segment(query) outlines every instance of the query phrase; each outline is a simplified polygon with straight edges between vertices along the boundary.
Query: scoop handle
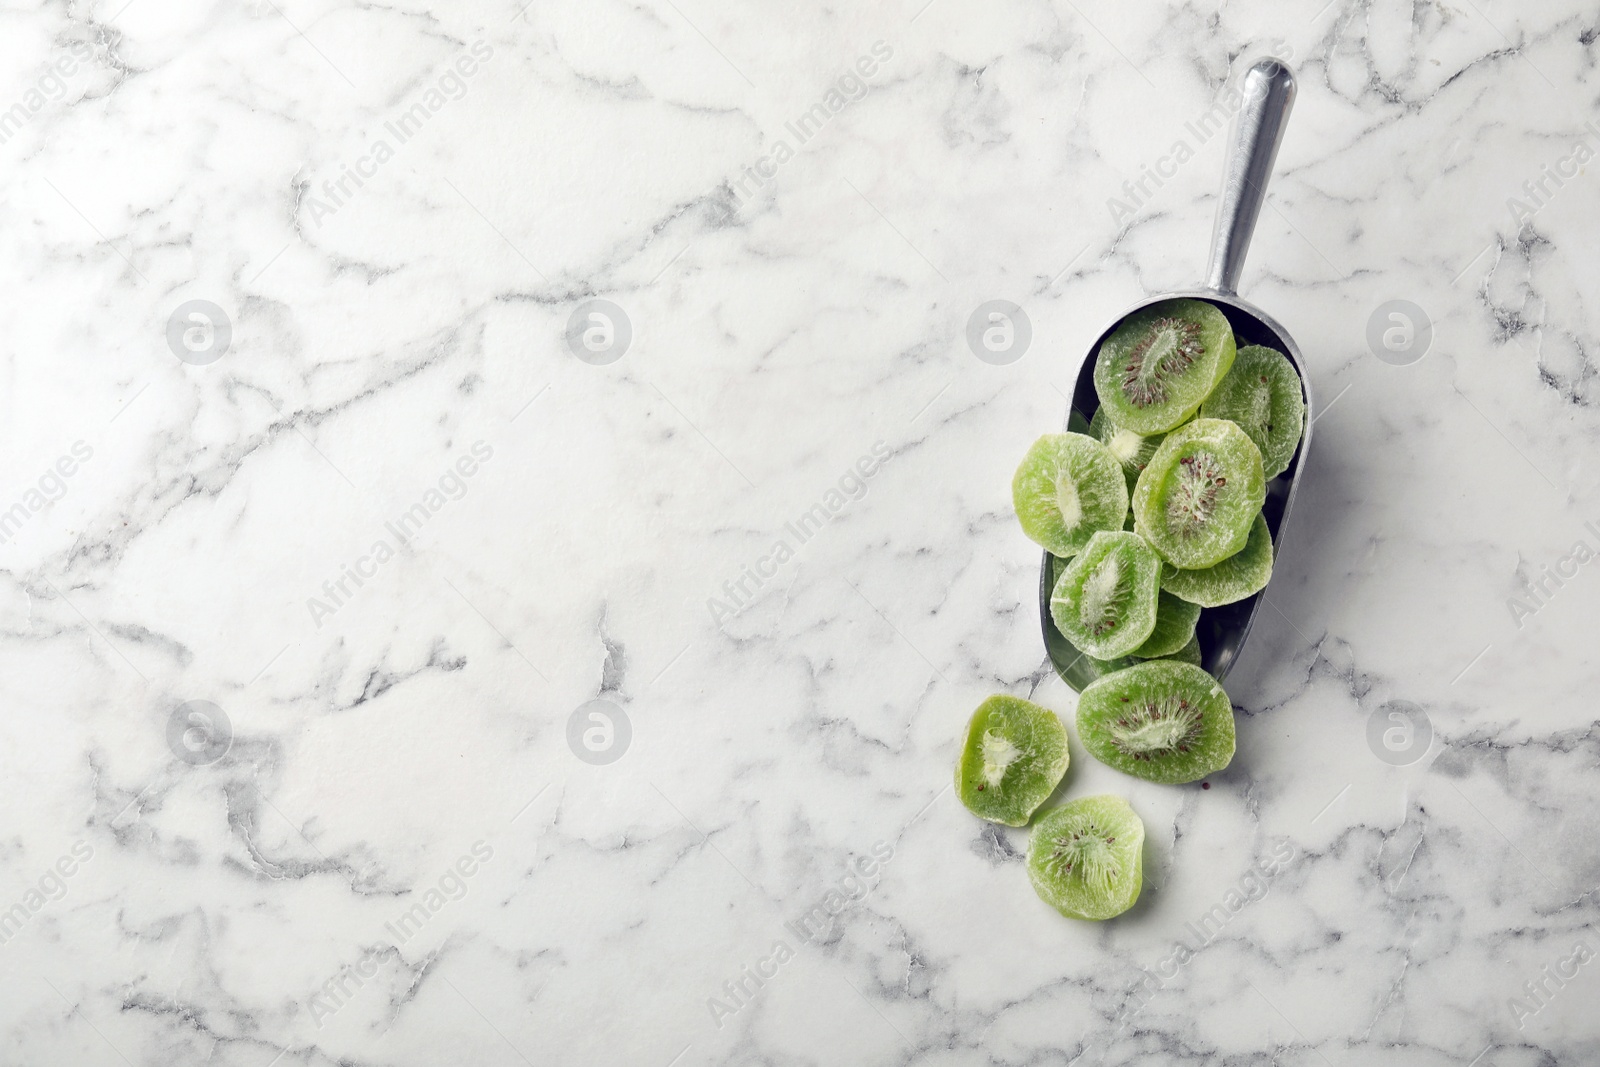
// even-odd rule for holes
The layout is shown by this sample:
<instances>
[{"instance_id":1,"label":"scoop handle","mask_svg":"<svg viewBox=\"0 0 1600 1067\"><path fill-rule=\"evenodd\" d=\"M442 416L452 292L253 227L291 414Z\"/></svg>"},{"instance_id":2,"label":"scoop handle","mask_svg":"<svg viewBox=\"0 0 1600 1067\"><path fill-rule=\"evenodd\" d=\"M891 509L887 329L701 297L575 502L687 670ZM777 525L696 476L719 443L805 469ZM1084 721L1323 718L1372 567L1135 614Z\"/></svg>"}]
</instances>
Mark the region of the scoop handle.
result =
<instances>
[{"instance_id":1,"label":"scoop handle","mask_svg":"<svg viewBox=\"0 0 1600 1067\"><path fill-rule=\"evenodd\" d=\"M1262 58L1247 71L1243 80L1243 100L1235 121L1214 228L1207 287L1222 294L1234 295L1296 93L1294 74L1284 63L1272 58Z\"/></svg>"}]
</instances>

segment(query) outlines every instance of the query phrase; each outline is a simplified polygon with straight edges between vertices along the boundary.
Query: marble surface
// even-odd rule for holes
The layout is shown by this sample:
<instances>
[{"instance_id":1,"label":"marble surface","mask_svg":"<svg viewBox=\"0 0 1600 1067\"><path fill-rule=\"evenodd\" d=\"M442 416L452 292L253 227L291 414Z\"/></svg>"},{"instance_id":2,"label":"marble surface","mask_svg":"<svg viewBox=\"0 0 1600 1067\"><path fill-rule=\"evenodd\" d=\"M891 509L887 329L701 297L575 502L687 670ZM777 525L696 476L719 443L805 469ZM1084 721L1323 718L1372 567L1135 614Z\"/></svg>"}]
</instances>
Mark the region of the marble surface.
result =
<instances>
[{"instance_id":1,"label":"marble surface","mask_svg":"<svg viewBox=\"0 0 1600 1067\"><path fill-rule=\"evenodd\" d=\"M1582 289L1595 267L1600 16L1575 0L1188 4L934 0L872 5L467 1L439 7L322 1L13 3L0 13L0 285L7 297L0 381L0 1065L1232 1064L1526 1067L1599 1061L1596 797L1600 515L1600 305ZM1009 474L1032 438L1057 427L1084 346L1126 304L1201 279L1225 137L1207 130L1253 57L1286 57L1301 89L1241 289L1297 336L1314 371L1316 442L1261 624L1227 686L1238 709L1239 755L1206 789L1134 782L1075 751L1063 795L1124 794L1146 820L1148 885L1136 910L1103 926L1065 921L1034 898L1020 861L1026 833L978 824L946 788L966 716L991 691L1030 695L1070 718L1076 700L1044 661L1034 602L1038 556L1010 514ZM994 299L1025 310L1028 344L1015 361L975 358L968 319ZM1386 317L1395 299L1422 309L1432 332Z\"/></svg>"}]
</instances>

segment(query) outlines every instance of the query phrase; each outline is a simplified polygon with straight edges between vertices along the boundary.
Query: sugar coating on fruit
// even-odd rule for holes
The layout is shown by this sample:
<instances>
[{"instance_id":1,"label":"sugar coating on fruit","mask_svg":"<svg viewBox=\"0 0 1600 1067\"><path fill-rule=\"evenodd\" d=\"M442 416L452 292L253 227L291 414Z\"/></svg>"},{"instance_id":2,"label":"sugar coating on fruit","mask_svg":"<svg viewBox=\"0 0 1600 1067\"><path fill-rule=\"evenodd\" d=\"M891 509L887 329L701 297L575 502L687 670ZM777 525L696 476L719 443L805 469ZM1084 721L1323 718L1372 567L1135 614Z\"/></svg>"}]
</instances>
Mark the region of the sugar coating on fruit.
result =
<instances>
[{"instance_id":1,"label":"sugar coating on fruit","mask_svg":"<svg viewBox=\"0 0 1600 1067\"><path fill-rule=\"evenodd\" d=\"M1069 474L1064 473L1058 477L1056 485L1056 504L1062 518L1063 525L1069 530L1078 526L1083 518L1083 506L1076 482Z\"/></svg>"},{"instance_id":2,"label":"sugar coating on fruit","mask_svg":"<svg viewBox=\"0 0 1600 1067\"><path fill-rule=\"evenodd\" d=\"M1145 436L1126 429L1115 429L1106 442L1107 446L1118 459L1125 464L1135 459L1138 455L1146 439Z\"/></svg>"},{"instance_id":3,"label":"sugar coating on fruit","mask_svg":"<svg viewBox=\"0 0 1600 1067\"><path fill-rule=\"evenodd\" d=\"M1059 626L1055 626L1046 641L1059 640L1064 648L1052 649L1051 660L1059 676L1076 692L1081 692L1083 688L1100 677L1132 665L1138 661L1128 655L1105 661L1090 655L1060 632ZM1050 555L1046 557L1048 588L1055 589L1072 560ZM1052 612L1056 609L1052 598Z\"/></svg>"},{"instance_id":4,"label":"sugar coating on fruit","mask_svg":"<svg viewBox=\"0 0 1600 1067\"><path fill-rule=\"evenodd\" d=\"M1269 435L1273 430L1270 392L1264 389L1250 391L1248 418L1251 425L1258 427ZM1260 375L1259 381L1262 386L1269 384L1266 375Z\"/></svg>"},{"instance_id":5,"label":"sugar coating on fruit","mask_svg":"<svg viewBox=\"0 0 1600 1067\"><path fill-rule=\"evenodd\" d=\"M1112 419L1107 406L1097 408L1089 425L1090 434L1103 443L1122 466L1130 493L1136 484L1138 476L1163 440L1164 433L1145 434L1117 425Z\"/></svg>"},{"instance_id":6,"label":"sugar coating on fruit","mask_svg":"<svg viewBox=\"0 0 1600 1067\"><path fill-rule=\"evenodd\" d=\"M1171 377L1187 371L1204 352L1200 324L1168 315L1157 318L1146 327L1147 331L1132 347L1124 361L1123 392L1130 402L1141 408L1168 401L1170 395L1169 382Z\"/></svg>"}]
</instances>

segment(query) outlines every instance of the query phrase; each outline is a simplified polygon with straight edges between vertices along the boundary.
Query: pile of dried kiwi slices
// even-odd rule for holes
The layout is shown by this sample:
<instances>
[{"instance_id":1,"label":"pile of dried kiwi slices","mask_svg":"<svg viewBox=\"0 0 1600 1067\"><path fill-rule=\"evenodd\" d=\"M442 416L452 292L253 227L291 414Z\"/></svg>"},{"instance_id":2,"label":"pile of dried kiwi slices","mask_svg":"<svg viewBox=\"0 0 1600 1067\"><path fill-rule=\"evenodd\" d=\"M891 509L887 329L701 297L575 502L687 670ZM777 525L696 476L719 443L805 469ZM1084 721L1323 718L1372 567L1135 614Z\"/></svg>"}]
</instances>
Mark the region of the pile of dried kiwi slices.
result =
<instances>
[{"instance_id":1,"label":"pile of dried kiwi slices","mask_svg":"<svg viewBox=\"0 0 1600 1067\"><path fill-rule=\"evenodd\" d=\"M1239 348L1223 311L1203 300L1177 299L1152 304L1125 319L1100 345L1093 376L1099 403L1086 433L1047 434L1036 440L1013 477L1013 505L1025 534L1052 554L1050 614L1060 632L1100 673L1080 694L1076 727L1086 751L1115 770L1163 785L1195 782L1228 766L1236 749L1232 704L1219 683L1202 668L1197 629L1202 610L1240 601L1263 590L1273 571L1273 545L1262 509L1268 482L1288 469L1303 433L1305 410L1300 379L1285 354L1259 345ZM1031 833L1026 867L1038 895L1066 916L1099 921L1123 913L1137 900L1142 883L1143 822L1122 797L1100 796L1076 799L1042 814ZM974 712L956 772L956 789L964 804L978 817L1012 826L1026 825L1063 779L1068 764L1065 728L1053 711L1019 698L995 695Z\"/></svg>"}]
</instances>

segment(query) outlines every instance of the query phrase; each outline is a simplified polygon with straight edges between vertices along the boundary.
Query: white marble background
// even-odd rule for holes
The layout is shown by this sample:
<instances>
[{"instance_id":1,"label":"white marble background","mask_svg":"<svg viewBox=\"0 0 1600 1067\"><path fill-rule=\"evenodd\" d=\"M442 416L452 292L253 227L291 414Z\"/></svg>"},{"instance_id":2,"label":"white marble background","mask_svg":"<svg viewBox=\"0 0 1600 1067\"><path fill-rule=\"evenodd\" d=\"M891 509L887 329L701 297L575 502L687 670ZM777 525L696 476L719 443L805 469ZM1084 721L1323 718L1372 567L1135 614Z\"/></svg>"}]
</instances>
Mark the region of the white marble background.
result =
<instances>
[{"instance_id":1,"label":"white marble background","mask_svg":"<svg viewBox=\"0 0 1600 1067\"><path fill-rule=\"evenodd\" d=\"M707 0L469 0L437 8L324 0L19 2L0 10L0 510L15 520L0 548L0 932L0 1065L847 1064L1233 1064L1524 1067L1600 1060L1599 963L1562 964L1596 936L1599 574L1569 554L1600 520L1600 305L1590 296L1600 175L1589 165L1517 219L1506 202L1596 134L1600 10L1575 0L1159 3L1066 0L720 5ZM1059 425L1078 358L1107 317L1146 293L1195 284L1203 269L1224 139L1214 138L1120 225L1105 202L1168 152L1255 56L1276 50L1302 86L1242 289L1297 335L1315 372L1317 441L1263 620L1228 688L1239 710L1239 756L1205 791L1126 780L1076 750L1065 793L1122 792L1147 821L1149 882L1135 911L1098 927L1064 920L1035 899L1019 861L1026 834L981 826L945 790L965 717L991 691L1029 694L1070 717L1075 698L1044 663L1034 602L1038 552L1014 527L1008 477L1030 439ZM734 616L714 623L708 605L877 444L891 458ZM863 91L764 181L733 187L879 41L888 53ZM1034 335L1023 359L993 367L967 350L966 318L991 298L1023 305ZM1368 349L1368 317L1388 299L1413 300L1436 325L1420 362L1389 366ZM573 309L596 296L623 308L633 340L615 363L580 362L563 339ZM232 328L226 351L205 366L175 357L166 324L187 300L211 301ZM568 746L568 717L601 698L632 724L621 758L591 766ZM1423 708L1433 739L1396 767L1368 747L1368 719L1398 699ZM415 102L436 99L425 125L330 212L326 193ZM225 754L169 744L168 721L189 700L223 709ZM406 550L376 567L360 560L419 501L430 517ZM1522 579L1562 565L1569 577L1530 613L1510 609ZM372 575L315 618L307 602L358 562ZM740 1005L723 986L781 954L771 978ZM822 901L840 914L810 943L786 927ZM1292 856L1235 911L1253 863ZM1189 927L1220 904L1229 921L1201 947ZM457 482L448 473L477 444L492 455ZM891 857L863 881L845 878L874 848ZM1179 938L1199 949L1182 968L1165 967ZM481 41L471 77L450 72Z\"/></svg>"}]
</instances>

